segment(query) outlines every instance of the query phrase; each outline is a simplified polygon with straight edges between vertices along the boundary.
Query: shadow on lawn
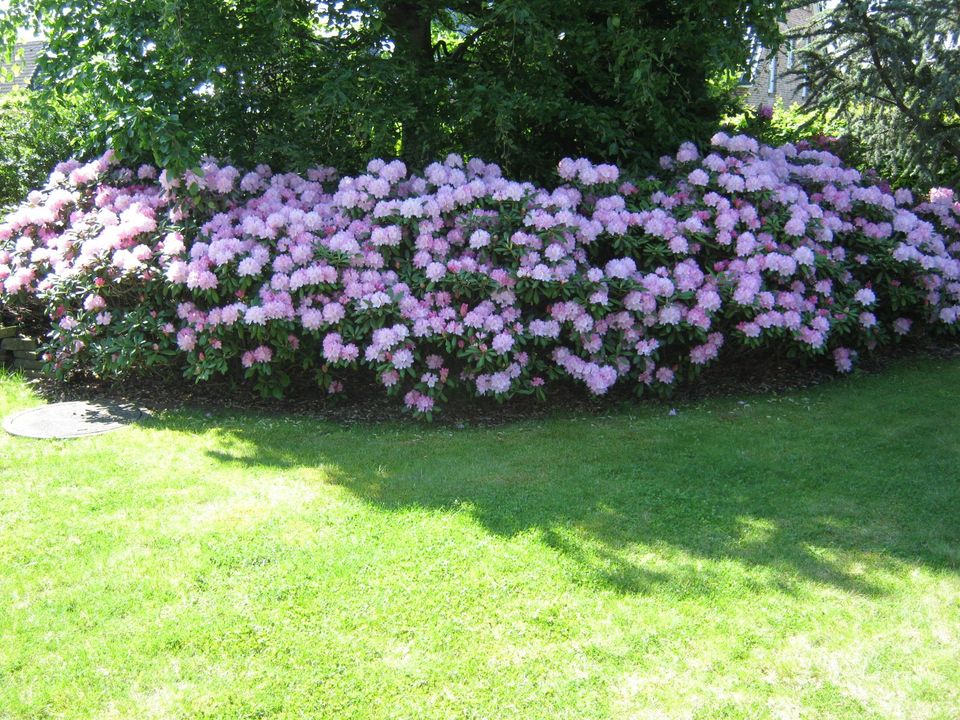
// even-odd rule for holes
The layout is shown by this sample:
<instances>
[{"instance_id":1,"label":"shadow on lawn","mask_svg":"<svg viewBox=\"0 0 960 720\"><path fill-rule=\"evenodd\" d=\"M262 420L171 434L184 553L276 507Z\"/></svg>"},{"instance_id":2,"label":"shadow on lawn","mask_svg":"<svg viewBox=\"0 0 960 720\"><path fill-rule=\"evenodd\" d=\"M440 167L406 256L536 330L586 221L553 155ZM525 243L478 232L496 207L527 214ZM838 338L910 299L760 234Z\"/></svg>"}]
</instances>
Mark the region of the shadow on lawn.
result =
<instances>
[{"instance_id":1,"label":"shadow on lawn","mask_svg":"<svg viewBox=\"0 0 960 720\"><path fill-rule=\"evenodd\" d=\"M960 419L955 405L947 405L948 416L925 406L924 399L881 401L867 408L853 395L821 408L779 406L772 416L740 409L690 413L681 417L597 418L524 423L495 429L449 429L383 426L344 430L303 421L279 422L268 430L235 418L220 428L229 438L224 450L211 453L218 461L283 469L325 466L334 482L384 512L419 507L470 513L486 530L505 537L532 531L566 563L576 580L628 593L667 592L681 596L711 594L737 577L744 592L774 588L796 593L810 580L862 595L883 593L889 581L916 564L951 570L960 570ZM174 418L153 423L179 431L192 421ZM732 570L729 563L748 567L749 573Z\"/></svg>"}]
</instances>

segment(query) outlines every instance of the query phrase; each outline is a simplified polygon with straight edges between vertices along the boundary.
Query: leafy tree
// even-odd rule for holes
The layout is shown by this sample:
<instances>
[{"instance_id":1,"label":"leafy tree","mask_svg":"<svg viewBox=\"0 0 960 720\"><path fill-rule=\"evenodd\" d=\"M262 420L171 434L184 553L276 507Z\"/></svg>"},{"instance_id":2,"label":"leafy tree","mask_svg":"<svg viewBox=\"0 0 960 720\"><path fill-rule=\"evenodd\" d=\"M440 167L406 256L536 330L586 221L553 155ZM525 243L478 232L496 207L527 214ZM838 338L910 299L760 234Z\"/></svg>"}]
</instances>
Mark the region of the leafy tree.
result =
<instances>
[{"instance_id":1,"label":"leafy tree","mask_svg":"<svg viewBox=\"0 0 960 720\"><path fill-rule=\"evenodd\" d=\"M351 170L373 155L401 155L415 164L453 150L501 161L511 173L531 177L545 174L562 154L576 153L625 164L645 163L681 138L702 138L714 128L729 99L716 82L746 61L748 29L775 43L782 0L593 0L343 0L335 3L299 0L11 0L0 14L0 29L10 43L16 27L29 22L43 28L51 46L39 69L43 93L58 96L65 92L95 95L100 105L88 140L92 148L108 142L129 159L149 158L164 166L186 167L206 151L247 165L263 161L292 169L323 161Z\"/></svg>"},{"instance_id":2,"label":"leafy tree","mask_svg":"<svg viewBox=\"0 0 960 720\"><path fill-rule=\"evenodd\" d=\"M821 111L836 111L847 118L849 129L857 138L866 160L897 183L918 185L943 184L960 185L960 0L848 0L815 17L811 24L797 33L800 40L810 41L801 51L802 62L797 67L810 91L806 108Z\"/></svg>"}]
</instances>

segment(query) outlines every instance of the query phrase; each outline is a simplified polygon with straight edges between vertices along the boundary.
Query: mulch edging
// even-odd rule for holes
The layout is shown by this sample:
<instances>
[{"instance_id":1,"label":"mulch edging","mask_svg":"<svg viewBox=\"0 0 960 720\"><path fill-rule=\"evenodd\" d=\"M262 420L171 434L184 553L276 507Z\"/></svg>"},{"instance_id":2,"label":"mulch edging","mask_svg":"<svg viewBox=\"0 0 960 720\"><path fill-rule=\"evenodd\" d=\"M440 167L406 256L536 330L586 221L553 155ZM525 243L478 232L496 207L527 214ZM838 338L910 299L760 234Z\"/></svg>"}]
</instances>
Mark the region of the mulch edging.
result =
<instances>
[{"instance_id":1,"label":"mulch edging","mask_svg":"<svg viewBox=\"0 0 960 720\"><path fill-rule=\"evenodd\" d=\"M260 397L249 388L217 379L199 386L182 379L157 376L120 381L79 378L64 382L40 375L29 382L36 392L51 403L82 400L135 405L154 413L166 411L196 411L214 415L252 411L315 418L343 425L368 424L411 420L399 399L385 397L377 384L369 383L356 387L345 397L331 398L311 385L293 388L287 398L278 400ZM501 405L490 399L453 399L434 416L434 424L453 427L488 426L567 415L598 417L631 407L661 407L665 409L694 404L710 398L777 395L843 379L825 364L801 366L784 360L760 362L755 358L720 363L707 369L696 382L679 388L670 398L638 397L621 388L602 398L593 397L577 386L556 390L542 403L531 398L516 398ZM912 357L960 358L960 342L940 342L905 348L895 348L864 358L857 373L878 373L895 360Z\"/></svg>"}]
</instances>

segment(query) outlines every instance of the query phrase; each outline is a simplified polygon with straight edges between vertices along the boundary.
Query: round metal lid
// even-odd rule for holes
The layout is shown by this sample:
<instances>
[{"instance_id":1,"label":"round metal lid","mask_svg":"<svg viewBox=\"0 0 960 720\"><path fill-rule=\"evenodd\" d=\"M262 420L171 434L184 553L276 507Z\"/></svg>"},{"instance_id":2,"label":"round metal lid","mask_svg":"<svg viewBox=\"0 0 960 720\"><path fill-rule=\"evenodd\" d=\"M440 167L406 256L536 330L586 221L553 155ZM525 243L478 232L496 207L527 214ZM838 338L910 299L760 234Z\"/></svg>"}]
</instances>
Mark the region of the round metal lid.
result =
<instances>
[{"instance_id":1,"label":"round metal lid","mask_svg":"<svg viewBox=\"0 0 960 720\"><path fill-rule=\"evenodd\" d=\"M57 438L74 438L100 434L116 430L140 418L143 412L131 405L117 405L78 401L43 405L8 416L3 422L3 429L10 434L24 437L50 439Z\"/></svg>"}]
</instances>

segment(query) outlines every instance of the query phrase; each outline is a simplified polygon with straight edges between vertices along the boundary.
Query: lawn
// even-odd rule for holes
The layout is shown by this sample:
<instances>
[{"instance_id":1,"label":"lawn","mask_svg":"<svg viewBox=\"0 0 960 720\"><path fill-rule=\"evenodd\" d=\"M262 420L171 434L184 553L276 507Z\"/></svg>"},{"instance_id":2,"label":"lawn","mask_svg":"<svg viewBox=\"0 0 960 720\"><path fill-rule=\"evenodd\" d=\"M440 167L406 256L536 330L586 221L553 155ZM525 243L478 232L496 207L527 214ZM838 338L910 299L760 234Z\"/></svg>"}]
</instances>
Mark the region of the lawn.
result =
<instances>
[{"instance_id":1,"label":"lawn","mask_svg":"<svg viewBox=\"0 0 960 720\"><path fill-rule=\"evenodd\" d=\"M561 416L489 428L386 424L346 427L307 418L169 411L113 434L71 441L37 441L0 436L0 718L712 718L944 718L960 717L960 360L913 359L899 362L882 374L862 375L782 396L733 397L680 407L674 417L660 404L638 405L601 416ZM19 378L0 378L0 416L38 402Z\"/></svg>"}]
</instances>

